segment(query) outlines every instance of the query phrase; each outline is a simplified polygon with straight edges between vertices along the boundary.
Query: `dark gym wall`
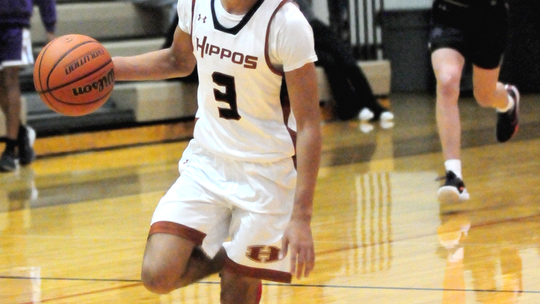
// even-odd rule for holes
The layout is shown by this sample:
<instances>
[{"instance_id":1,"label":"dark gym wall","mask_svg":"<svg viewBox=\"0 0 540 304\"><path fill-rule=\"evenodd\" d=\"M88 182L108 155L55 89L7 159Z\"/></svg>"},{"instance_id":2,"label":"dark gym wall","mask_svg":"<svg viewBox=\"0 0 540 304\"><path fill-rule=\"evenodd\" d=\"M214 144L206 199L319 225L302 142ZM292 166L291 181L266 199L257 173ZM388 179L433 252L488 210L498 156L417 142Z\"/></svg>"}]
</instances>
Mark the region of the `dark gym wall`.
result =
<instances>
[{"instance_id":1,"label":"dark gym wall","mask_svg":"<svg viewBox=\"0 0 540 304\"><path fill-rule=\"evenodd\" d=\"M384 52L385 57L391 61L392 69L392 92L407 92L434 91L434 79L427 46L429 31L430 9L414 10L385 11L383 15L383 30ZM510 21L509 42L501 70L501 81L510 82L516 84L522 93L535 93L540 92L540 0L507 0L510 8ZM462 82L462 91L470 91L470 69L464 71L464 78Z\"/></svg>"},{"instance_id":2,"label":"dark gym wall","mask_svg":"<svg viewBox=\"0 0 540 304\"><path fill-rule=\"evenodd\" d=\"M516 84L522 93L536 93L540 92L540 0L508 0L510 11L510 24L509 43L501 71L501 80Z\"/></svg>"}]
</instances>

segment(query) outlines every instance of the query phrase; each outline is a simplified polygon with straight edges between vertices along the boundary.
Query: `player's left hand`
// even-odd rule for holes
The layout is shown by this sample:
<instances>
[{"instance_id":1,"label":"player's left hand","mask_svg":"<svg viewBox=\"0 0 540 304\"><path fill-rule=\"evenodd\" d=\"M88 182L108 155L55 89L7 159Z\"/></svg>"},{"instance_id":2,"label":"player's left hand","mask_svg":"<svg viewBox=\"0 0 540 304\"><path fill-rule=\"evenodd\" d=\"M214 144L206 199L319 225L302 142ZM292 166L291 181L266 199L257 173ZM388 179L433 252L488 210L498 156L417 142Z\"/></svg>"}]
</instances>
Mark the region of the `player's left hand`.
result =
<instances>
[{"instance_id":1,"label":"player's left hand","mask_svg":"<svg viewBox=\"0 0 540 304\"><path fill-rule=\"evenodd\" d=\"M310 225L310 221L295 220L291 220L286 230L285 230L282 242L281 258L285 258L288 252L290 253L291 266L290 273L299 279L303 276L308 277L310 272L313 270L315 263L315 259L314 244Z\"/></svg>"}]
</instances>

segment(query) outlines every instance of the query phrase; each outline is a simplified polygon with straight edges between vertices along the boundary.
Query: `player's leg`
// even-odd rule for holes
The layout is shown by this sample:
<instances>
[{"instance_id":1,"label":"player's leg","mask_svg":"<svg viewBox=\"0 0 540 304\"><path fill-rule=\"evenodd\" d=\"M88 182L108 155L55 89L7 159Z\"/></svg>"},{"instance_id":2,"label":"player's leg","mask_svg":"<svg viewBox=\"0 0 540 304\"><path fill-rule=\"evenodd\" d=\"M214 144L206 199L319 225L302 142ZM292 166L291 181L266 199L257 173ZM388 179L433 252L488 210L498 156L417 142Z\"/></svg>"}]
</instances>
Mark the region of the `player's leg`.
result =
<instances>
[{"instance_id":1,"label":"player's leg","mask_svg":"<svg viewBox=\"0 0 540 304\"><path fill-rule=\"evenodd\" d=\"M21 94L19 80L19 67L15 66L9 66L3 68L0 72L0 101L6 120L6 134L9 139L16 140L18 135L18 131L20 122L20 113L21 109L20 98Z\"/></svg>"},{"instance_id":2,"label":"player's leg","mask_svg":"<svg viewBox=\"0 0 540 304\"><path fill-rule=\"evenodd\" d=\"M492 69L486 69L473 64L473 88L474 96L478 103L483 107L491 107L499 109L505 109L508 105L509 101L505 87L499 80L500 67Z\"/></svg>"},{"instance_id":3,"label":"player's leg","mask_svg":"<svg viewBox=\"0 0 540 304\"><path fill-rule=\"evenodd\" d=\"M516 133L518 126L519 92L515 86L502 84L499 80L499 76L500 68L504 52L507 44L508 22L508 14L507 7L504 1L500 0L495 0L490 2L477 2L473 7L475 14L471 39L473 70L473 80L474 94L478 103L484 107L492 107L497 109L498 118L497 127L497 138L500 142L504 142L508 140Z\"/></svg>"},{"instance_id":4,"label":"player's leg","mask_svg":"<svg viewBox=\"0 0 540 304\"><path fill-rule=\"evenodd\" d=\"M225 257L225 252L222 246L228 235L231 213L229 205L221 203L220 196L208 190L208 187L220 188L219 181L228 179L216 175L219 167L214 161L214 157L204 151L193 140L185 150L179 164L180 176L163 197L160 201L154 212L142 265L142 280L146 288L153 292L162 294L190 284L218 271L222 268Z\"/></svg>"},{"instance_id":5,"label":"player's leg","mask_svg":"<svg viewBox=\"0 0 540 304\"><path fill-rule=\"evenodd\" d=\"M458 104L460 89L460 83L465 59L460 52L450 48L441 48L436 50L432 54L432 64L437 82L436 91L436 118L445 164L446 175L445 182L438 191L438 200L446 202L455 202L461 199L468 199L468 194L462 179L460 154L461 144L461 131L460 116Z\"/></svg>"},{"instance_id":6,"label":"player's leg","mask_svg":"<svg viewBox=\"0 0 540 304\"><path fill-rule=\"evenodd\" d=\"M224 269L221 274L221 304L254 304L259 302L260 298L260 294L261 280L259 279L250 277Z\"/></svg>"},{"instance_id":7,"label":"player's leg","mask_svg":"<svg viewBox=\"0 0 540 304\"><path fill-rule=\"evenodd\" d=\"M222 246L228 234L228 229L230 214L228 207L211 204L201 198L206 195L181 176L162 199L155 210L143 259L141 277L144 285L148 290L160 294L168 293L178 288L187 286L221 270L225 260L226 254ZM190 167L183 171L183 175L188 175L187 171ZM185 196L176 195L180 192L185 192ZM201 201L192 201L196 197ZM203 239L205 243L203 250ZM180 224L174 221L185 223Z\"/></svg>"},{"instance_id":8,"label":"player's leg","mask_svg":"<svg viewBox=\"0 0 540 304\"><path fill-rule=\"evenodd\" d=\"M34 129L27 125L23 125L20 119L20 113L22 109L21 104L21 96L20 85L17 85L18 93L19 115L17 121L19 128L17 137L18 153L19 161L21 165L27 165L34 161L36 157L33 145L36 138L36 133ZM34 63L31 36L29 28L22 28L22 39L21 60L23 65L29 65ZM16 79L18 84L20 82L19 71L17 71Z\"/></svg>"},{"instance_id":9,"label":"player's leg","mask_svg":"<svg viewBox=\"0 0 540 304\"><path fill-rule=\"evenodd\" d=\"M233 234L230 241L223 244L227 252L221 274L221 303L227 304L238 303L259 303L262 291L261 279L284 283L290 283L292 277L290 273L290 257L280 259L281 245L284 230L290 217L287 213L278 215L267 214L236 209L233 215L231 230Z\"/></svg>"},{"instance_id":10,"label":"player's leg","mask_svg":"<svg viewBox=\"0 0 540 304\"><path fill-rule=\"evenodd\" d=\"M220 273L221 281L221 286L220 299L222 304L254 304L260 302L262 294L262 280L256 276L247 275L250 273L249 268L245 268L232 262L227 256L226 259L229 267L223 267ZM230 267L230 265L235 265L239 267ZM237 271L242 268L244 271Z\"/></svg>"},{"instance_id":11,"label":"player's leg","mask_svg":"<svg viewBox=\"0 0 540 304\"><path fill-rule=\"evenodd\" d=\"M499 82L499 73L503 55L507 45L508 25L507 9L503 0L496 0L489 2L478 2L470 6L473 13L469 39L471 48L471 60L473 64L473 87L474 95L478 103L484 107L493 107L499 109L503 109L507 107L509 102L507 97L507 93L503 84Z\"/></svg>"},{"instance_id":12,"label":"player's leg","mask_svg":"<svg viewBox=\"0 0 540 304\"><path fill-rule=\"evenodd\" d=\"M22 125L20 120L21 112L21 95L19 75L20 70L20 66L31 64L33 61L31 50L30 32L26 29L14 27L0 29L0 34L2 42L0 44L0 63L2 66L0 77L0 104L6 119L6 129L7 141L6 148L0 160L0 171L11 171L15 169L18 161L22 164L27 164L34 160L35 154L32 147L35 136L35 132L30 128Z\"/></svg>"},{"instance_id":13,"label":"player's leg","mask_svg":"<svg viewBox=\"0 0 540 304\"><path fill-rule=\"evenodd\" d=\"M517 131L519 122L518 119L520 95L516 87L512 85L506 85L498 81L499 75L500 67L492 69L486 69L475 65L473 68L473 75L474 95L479 104L485 107L496 108L498 117L496 133L498 141L504 142L510 139Z\"/></svg>"},{"instance_id":14,"label":"player's leg","mask_svg":"<svg viewBox=\"0 0 540 304\"><path fill-rule=\"evenodd\" d=\"M256 163L233 161L226 161L226 171L230 179L236 181L234 194L224 188L221 195L226 195L228 200L233 206L228 228L229 240L223 244L226 254L221 274L221 304L250 304L259 303L262 295L262 285L261 280L267 280L285 283L290 283L292 277L290 273L290 257L280 258L283 234L289 222L292 211L296 182L297 173L292 159L285 159L271 163Z\"/></svg>"},{"instance_id":15,"label":"player's leg","mask_svg":"<svg viewBox=\"0 0 540 304\"><path fill-rule=\"evenodd\" d=\"M245 164L239 171L239 181L236 193L228 197L237 208L233 209L229 230L231 234L230 239L222 245L228 253L222 271L222 286L221 295L222 303L257 303L261 292L261 280L266 280L284 283L290 283L292 277L290 271L291 257L280 258L283 234L289 223L295 194L296 174L293 161L289 158L272 163L257 163Z\"/></svg>"},{"instance_id":16,"label":"player's leg","mask_svg":"<svg viewBox=\"0 0 540 304\"><path fill-rule=\"evenodd\" d=\"M3 72L4 75L3 80L3 85L5 92L5 96L6 102L5 106L6 112L6 121L7 137L10 139L17 140L20 122L21 103L20 102L21 94L19 76L19 72L20 68L16 66L4 67Z\"/></svg>"},{"instance_id":17,"label":"player's leg","mask_svg":"<svg viewBox=\"0 0 540 304\"><path fill-rule=\"evenodd\" d=\"M20 66L28 63L23 56L23 29L19 27L5 27L0 30L0 62L1 66L0 89L0 105L6 117L6 126L8 139L17 140L21 107L20 102L19 65Z\"/></svg>"},{"instance_id":18,"label":"player's leg","mask_svg":"<svg viewBox=\"0 0 540 304\"><path fill-rule=\"evenodd\" d=\"M144 286L150 291L160 294L168 293L178 288L189 285L221 270L223 266L226 255L222 245L228 234L230 211L228 207L210 203L202 198L209 196L187 177L192 166L183 170L182 175L161 200L154 213L143 259L141 275ZM203 250L203 239L205 244Z\"/></svg>"},{"instance_id":19,"label":"player's leg","mask_svg":"<svg viewBox=\"0 0 540 304\"><path fill-rule=\"evenodd\" d=\"M141 278L144 285L147 289L155 293L164 294L178 288L182 287L182 276L186 271L188 262L195 246L192 242L175 235L162 233L149 235L147 242L143 258L141 274Z\"/></svg>"},{"instance_id":20,"label":"player's leg","mask_svg":"<svg viewBox=\"0 0 540 304\"><path fill-rule=\"evenodd\" d=\"M464 57L458 51L448 48L442 48L432 52L432 63L436 79L436 117L443 153L445 159L460 159L460 139L461 135L460 118L458 104L462 72L465 61Z\"/></svg>"},{"instance_id":21,"label":"player's leg","mask_svg":"<svg viewBox=\"0 0 540 304\"><path fill-rule=\"evenodd\" d=\"M141 275L144 286L149 290L155 293L162 294L168 293L176 289L189 285L221 270L223 263L225 254L224 250L220 250L216 256L212 259L205 255L200 247L196 247L194 242L176 235L163 233L157 233L149 236L144 254Z\"/></svg>"},{"instance_id":22,"label":"player's leg","mask_svg":"<svg viewBox=\"0 0 540 304\"><path fill-rule=\"evenodd\" d=\"M6 74L4 68L0 69L0 107L5 117L8 110L9 105L8 94L8 89L6 85L6 81L4 80L6 76Z\"/></svg>"},{"instance_id":23,"label":"player's leg","mask_svg":"<svg viewBox=\"0 0 540 304\"><path fill-rule=\"evenodd\" d=\"M12 171L16 169L18 161L18 157L16 151L20 122L20 116L21 106L20 99L19 72L19 68L15 66L11 66L7 67L4 67L0 73L0 101L3 113L4 113L6 124L6 147L0 159L0 171Z\"/></svg>"}]
</instances>

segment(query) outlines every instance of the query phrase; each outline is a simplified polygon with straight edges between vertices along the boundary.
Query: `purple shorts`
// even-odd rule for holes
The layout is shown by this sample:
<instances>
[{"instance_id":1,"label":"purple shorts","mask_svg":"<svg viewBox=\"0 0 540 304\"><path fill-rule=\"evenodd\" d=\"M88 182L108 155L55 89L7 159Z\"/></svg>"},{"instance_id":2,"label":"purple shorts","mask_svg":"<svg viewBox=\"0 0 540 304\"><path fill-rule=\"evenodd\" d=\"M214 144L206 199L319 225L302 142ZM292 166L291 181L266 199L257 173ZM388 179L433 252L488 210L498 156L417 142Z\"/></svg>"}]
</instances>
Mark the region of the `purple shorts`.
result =
<instances>
[{"instance_id":1,"label":"purple shorts","mask_svg":"<svg viewBox=\"0 0 540 304\"><path fill-rule=\"evenodd\" d=\"M2 27L0 30L0 69L10 66L21 66L31 64L33 63L33 57L30 33L28 29L20 27L10 27L6 28Z\"/></svg>"}]
</instances>

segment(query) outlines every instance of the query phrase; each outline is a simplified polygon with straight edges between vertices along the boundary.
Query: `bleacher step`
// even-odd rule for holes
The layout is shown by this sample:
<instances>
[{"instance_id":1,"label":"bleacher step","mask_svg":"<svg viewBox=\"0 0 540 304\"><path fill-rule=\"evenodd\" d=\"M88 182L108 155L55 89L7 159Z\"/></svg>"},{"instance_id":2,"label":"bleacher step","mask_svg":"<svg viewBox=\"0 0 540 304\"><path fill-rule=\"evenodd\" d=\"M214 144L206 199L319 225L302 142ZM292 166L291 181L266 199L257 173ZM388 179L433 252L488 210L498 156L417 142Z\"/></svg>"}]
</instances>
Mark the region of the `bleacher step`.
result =
<instances>
[{"instance_id":1,"label":"bleacher step","mask_svg":"<svg viewBox=\"0 0 540 304\"><path fill-rule=\"evenodd\" d=\"M26 123L34 128L37 132L39 136L48 136L58 134L75 133L90 130L98 130L117 127L116 126L131 124L135 121L133 111L129 109L123 109L117 108L113 102L107 101L101 108L90 114L82 116L74 117L66 116L55 112L49 109L40 99L37 93L25 93L24 96L26 101L27 113Z\"/></svg>"}]
</instances>

